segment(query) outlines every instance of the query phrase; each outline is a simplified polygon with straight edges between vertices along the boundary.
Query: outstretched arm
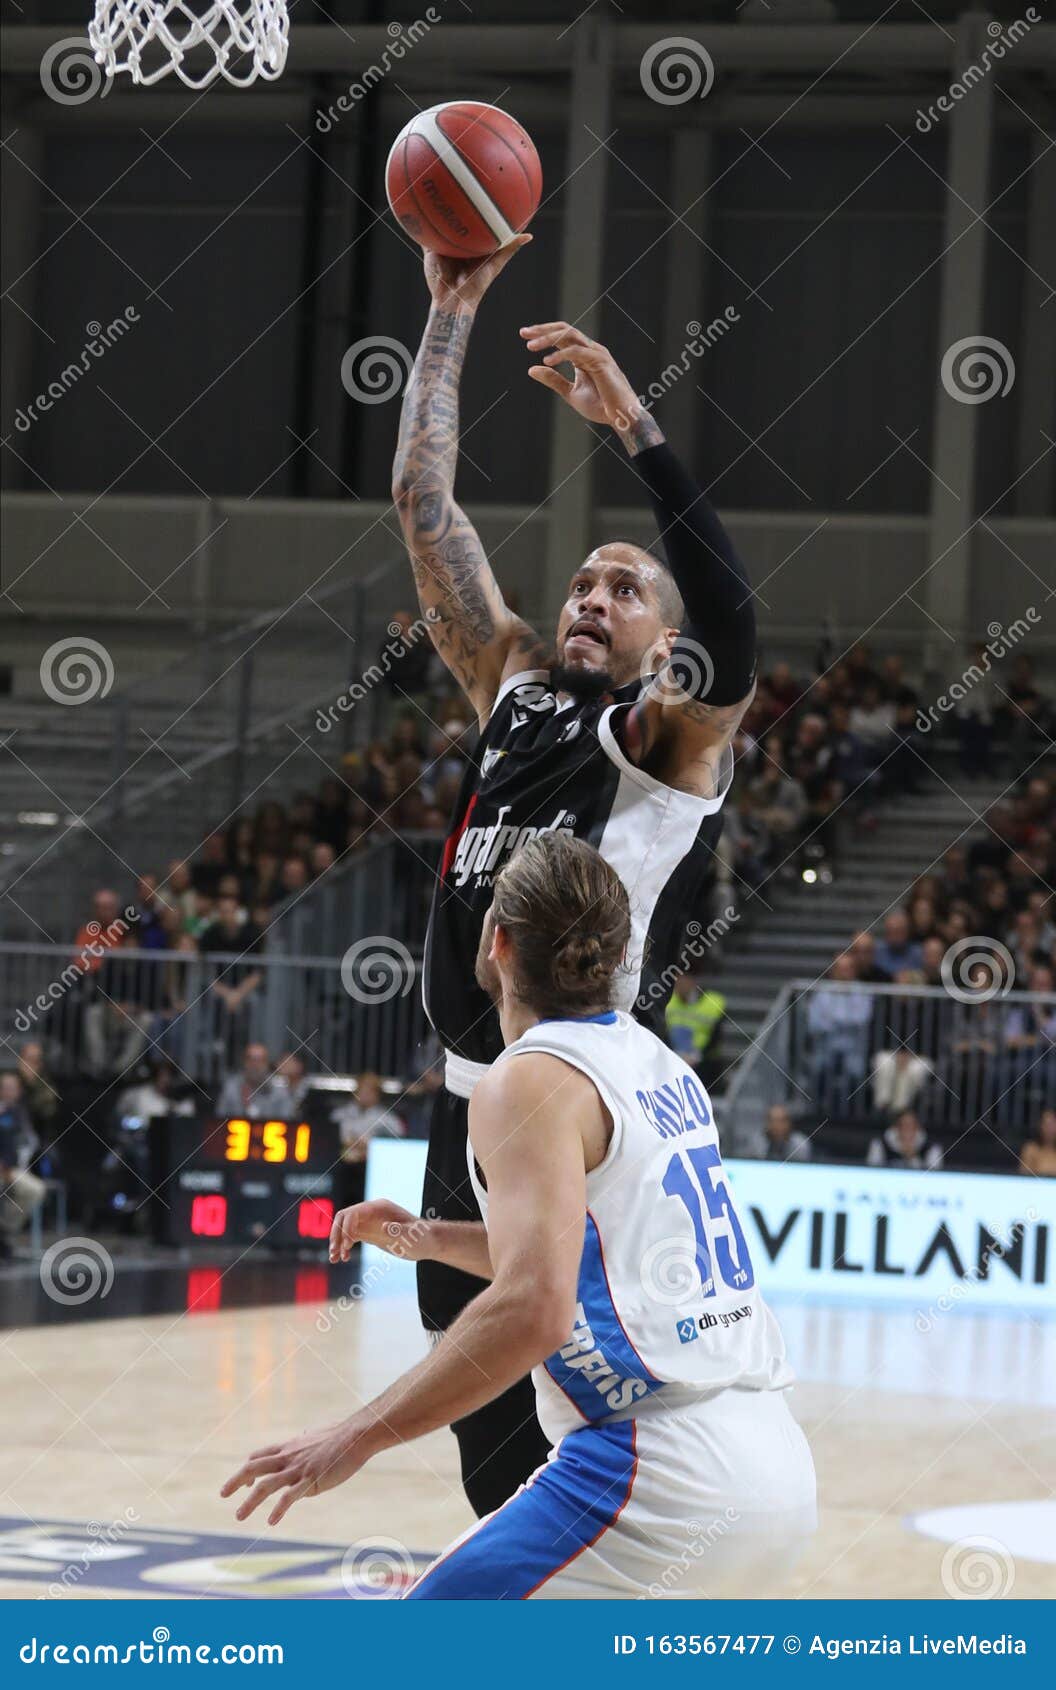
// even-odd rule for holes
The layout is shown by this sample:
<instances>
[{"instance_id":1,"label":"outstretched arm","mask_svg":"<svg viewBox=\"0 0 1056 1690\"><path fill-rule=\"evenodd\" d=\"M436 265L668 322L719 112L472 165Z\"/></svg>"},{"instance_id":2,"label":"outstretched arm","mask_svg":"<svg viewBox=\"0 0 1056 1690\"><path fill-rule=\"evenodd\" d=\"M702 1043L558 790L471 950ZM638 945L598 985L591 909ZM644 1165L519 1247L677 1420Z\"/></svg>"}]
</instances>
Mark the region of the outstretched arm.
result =
<instances>
[{"instance_id":1,"label":"outstretched arm","mask_svg":"<svg viewBox=\"0 0 1056 1690\"><path fill-rule=\"evenodd\" d=\"M412 563L419 598L436 649L469 698L483 725L511 660L520 669L544 660L543 648L531 629L507 607L475 528L453 496L459 441L459 387L469 336L481 297L515 251L530 237L520 236L499 254L472 264L427 254L424 267L432 298L428 321L403 403L392 490Z\"/></svg>"},{"instance_id":2,"label":"outstretched arm","mask_svg":"<svg viewBox=\"0 0 1056 1690\"><path fill-rule=\"evenodd\" d=\"M596 1131L600 1099L591 1081L552 1056L531 1053L499 1067L479 1084L470 1107L470 1137L488 1188L490 1254L495 1277L423 1359L372 1402L340 1424L256 1452L222 1488L223 1497L250 1488L236 1515L242 1521L270 1497L274 1499L268 1518L275 1525L295 1501L342 1484L378 1453L458 1420L494 1399L569 1339L573 1326L586 1211L585 1138Z\"/></svg>"},{"instance_id":3,"label":"outstretched arm","mask_svg":"<svg viewBox=\"0 0 1056 1690\"><path fill-rule=\"evenodd\" d=\"M718 514L669 447L660 428L608 350L565 322L552 322L520 330L530 351L552 348L528 373L560 396L588 421L609 424L618 435L648 492L670 568L686 609L668 670L647 691L626 724L626 750L641 763L658 752L673 783L706 791L714 782L724 752L753 696L756 636L753 597L746 571ZM572 380L560 372L562 362L572 367Z\"/></svg>"}]
</instances>

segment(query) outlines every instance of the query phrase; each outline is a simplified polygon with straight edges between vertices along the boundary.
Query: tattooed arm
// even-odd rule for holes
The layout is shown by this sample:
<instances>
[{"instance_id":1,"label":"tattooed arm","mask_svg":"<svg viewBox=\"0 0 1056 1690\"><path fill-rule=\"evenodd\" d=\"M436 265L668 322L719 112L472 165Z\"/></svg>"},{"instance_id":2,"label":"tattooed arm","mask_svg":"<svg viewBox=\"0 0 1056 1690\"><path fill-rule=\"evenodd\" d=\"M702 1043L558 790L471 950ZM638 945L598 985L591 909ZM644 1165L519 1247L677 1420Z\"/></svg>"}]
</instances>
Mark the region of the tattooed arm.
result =
<instances>
[{"instance_id":1,"label":"tattooed arm","mask_svg":"<svg viewBox=\"0 0 1056 1690\"><path fill-rule=\"evenodd\" d=\"M468 341L479 300L514 252L531 237L522 236L494 257L469 264L428 254L424 265L433 303L402 407L398 447L393 469L393 494L411 559L420 605L428 620L435 647L473 705L483 726L505 674L545 662L545 652L535 633L507 607L485 554L479 535L453 495L459 440L459 385Z\"/></svg>"},{"instance_id":2,"label":"tattooed arm","mask_svg":"<svg viewBox=\"0 0 1056 1690\"><path fill-rule=\"evenodd\" d=\"M668 446L663 433L608 350L565 322L537 324L521 331L528 349L537 354L551 348L529 374L556 393L589 421L607 424L616 431L649 495L671 573L685 606L679 629L665 630L671 662L623 721L623 742L627 755L672 786L710 797L716 791L727 749L754 693L755 627L752 592L744 567L716 511ZM570 365L571 379L555 366Z\"/></svg>"}]
</instances>

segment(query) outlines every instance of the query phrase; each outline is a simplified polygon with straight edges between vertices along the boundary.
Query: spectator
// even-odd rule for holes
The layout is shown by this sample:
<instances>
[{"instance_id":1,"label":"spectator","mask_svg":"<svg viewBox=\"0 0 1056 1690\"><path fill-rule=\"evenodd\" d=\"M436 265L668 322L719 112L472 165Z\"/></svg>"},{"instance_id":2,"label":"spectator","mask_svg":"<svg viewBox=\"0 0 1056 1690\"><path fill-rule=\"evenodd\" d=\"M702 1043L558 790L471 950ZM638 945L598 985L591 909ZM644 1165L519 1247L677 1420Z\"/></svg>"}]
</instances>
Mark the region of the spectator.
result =
<instances>
[{"instance_id":1,"label":"spectator","mask_svg":"<svg viewBox=\"0 0 1056 1690\"><path fill-rule=\"evenodd\" d=\"M266 1046L261 1043L250 1043L245 1047L241 1071L227 1074L221 1086L216 1105L217 1113L222 1116L253 1120L286 1118L289 1098L285 1082L273 1072L270 1056Z\"/></svg>"},{"instance_id":2,"label":"spectator","mask_svg":"<svg viewBox=\"0 0 1056 1690\"><path fill-rule=\"evenodd\" d=\"M304 891L310 883L310 873L307 861L303 856L291 855L285 859L282 865L280 881L280 897L284 899Z\"/></svg>"},{"instance_id":3,"label":"spectator","mask_svg":"<svg viewBox=\"0 0 1056 1690\"><path fill-rule=\"evenodd\" d=\"M186 929L197 913L199 895L194 891L190 869L186 862L176 859L169 864L162 886L163 901L177 910L182 928Z\"/></svg>"},{"instance_id":4,"label":"spectator","mask_svg":"<svg viewBox=\"0 0 1056 1690\"><path fill-rule=\"evenodd\" d=\"M143 950L163 950L168 948L168 935L164 921L164 906L159 898L157 877L153 875L143 875L137 880L135 906L135 929L133 941L136 948Z\"/></svg>"},{"instance_id":5,"label":"spectator","mask_svg":"<svg viewBox=\"0 0 1056 1690\"><path fill-rule=\"evenodd\" d=\"M205 839L193 863L191 873L193 890L213 900L218 896L220 879L228 871L228 860L226 842L223 834L216 832Z\"/></svg>"},{"instance_id":6,"label":"spectator","mask_svg":"<svg viewBox=\"0 0 1056 1690\"><path fill-rule=\"evenodd\" d=\"M870 1143L866 1159L869 1166L927 1170L937 1170L943 1166L943 1153L939 1145L930 1141L914 1110L904 1109L882 1135L875 1137Z\"/></svg>"},{"instance_id":7,"label":"spectator","mask_svg":"<svg viewBox=\"0 0 1056 1690\"><path fill-rule=\"evenodd\" d=\"M1056 1177L1056 1107L1047 1107L1041 1111L1034 1136L1023 1144L1020 1154L1020 1167L1023 1172L1034 1176L1051 1178Z\"/></svg>"},{"instance_id":8,"label":"spectator","mask_svg":"<svg viewBox=\"0 0 1056 1690\"><path fill-rule=\"evenodd\" d=\"M875 965L892 981L907 971L919 971L922 966L922 948L919 940L913 938L909 916L902 910L893 910L884 919L884 936L876 948Z\"/></svg>"},{"instance_id":9,"label":"spectator","mask_svg":"<svg viewBox=\"0 0 1056 1690\"><path fill-rule=\"evenodd\" d=\"M717 1045L726 1010L726 999L722 993L704 988L689 973L680 973L675 979L671 997L665 1013L668 1043L689 1066L700 1072L705 1084L714 1083Z\"/></svg>"},{"instance_id":10,"label":"spectator","mask_svg":"<svg viewBox=\"0 0 1056 1690\"><path fill-rule=\"evenodd\" d=\"M136 951L136 935L127 929L124 938L109 946L95 977L95 993L84 1014L85 1065L92 1076L101 1079L126 1073L139 1060L148 1042L153 1012L157 1008L162 981L160 971L147 962L125 953Z\"/></svg>"},{"instance_id":11,"label":"spectator","mask_svg":"<svg viewBox=\"0 0 1056 1690\"><path fill-rule=\"evenodd\" d=\"M876 1053L873 1060L872 1095L874 1108L881 1114L908 1110L916 1101L932 1070L930 1062L904 1044L893 1050L883 1050Z\"/></svg>"},{"instance_id":12,"label":"spectator","mask_svg":"<svg viewBox=\"0 0 1056 1690\"><path fill-rule=\"evenodd\" d=\"M861 692L860 701L850 708L848 724L851 732L863 746L865 756L871 767L877 768L894 746L895 704L883 698L879 683L874 681L866 685Z\"/></svg>"},{"instance_id":13,"label":"spectator","mask_svg":"<svg viewBox=\"0 0 1056 1690\"><path fill-rule=\"evenodd\" d=\"M55 1126L60 1098L56 1084L46 1064L44 1049L39 1042L30 1041L23 1044L18 1052L17 1069L22 1089L22 1097L33 1134L44 1146L49 1143Z\"/></svg>"},{"instance_id":14,"label":"spectator","mask_svg":"<svg viewBox=\"0 0 1056 1690\"><path fill-rule=\"evenodd\" d=\"M310 864L312 875L317 879L323 876L334 864L336 860L336 854L332 845L321 840L313 846L310 855Z\"/></svg>"},{"instance_id":15,"label":"spectator","mask_svg":"<svg viewBox=\"0 0 1056 1690\"><path fill-rule=\"evenodd\" d=\"M991 773L994 712L997 696L993 678L990 672L990 658L985 646L979 643L971 649L969 669L957 679L962 696L956 705L954 714L960 743L961 769L970 778L985 777Z\"/></svg>"},{"instance_id":16,"label":"spectator","mask_svg":"<svg viewBox=\"0 0 1056 1690\"><path fill-rule=\"evenodd\" d=\"M36 1141L22 1094L22 1083L17 1073L7 1072L0 1074L0 1259L11 1259L15 1239L45 1196L45 1184L28 1167L36 1145Z\"/></svg>"},{"instance_id":17,"label":"spectator","mask_svg":"<svg viewBox=\"0 0 1056 1690\"><path fill-rule=\"evenodd\" d=\"M853 936L848 952L854 966L854 977L862 984L883 984L888 982L889 977L876 963L876 942L874 936L866 930L861 930Z\"/></svg>"},{"instance_id":18,"label":"spectator","mask_svg":"<svg viewBox=\"0 0 1056 1690\"><path fill-rule=\"evenodd\" d=\"M795 1127L789 1110L784 1104L773 1104L767 1111L762 1152L762 1159L784 1162L809 1162L812 1158L812 1147L807 1135Z\"/></svg>"},{"instance_id":19,"label":"spectator","mask_svg":"<svg viewBox=\"0 0 1056 1690\"><path fill-rule=\"evenodd\" d=\"M230 1062L234 1050L244 1040L249 1000L262 983L262 972L250 959L264 948L263 930L251 921L240 922L237 899L228 893L217 901L217 919L202 933L198 948L204 957L228 954L238 959L225 964L216 964L214 975L208 989L221 1005L220 1036L222 1047Z\"/></svg>"},{"instance_id":20,"label":"spectator","mask_svg":"<svg viewBox=\"0 0 1056 1690\"><path fill-rule=\"evenodd\" d=\"M179 1095L181 1086L179 1073L168 1061L156 1061L145 1074L119 1093L116 1106L118 1121L123 1124L142 1123L172 1114L183 1116L193 1115L198 1107L198 1099L193 1095Z\"/></svg>"},{"instance_id":21,"label":"spectator","mask_svg":"<svg viewBox=\"0 0 1056 1690\"><path fill-rule=\"evenodd\" d=\"M93 894L92 903L93 916L78 929L74 942L75 954L74 961L87 975L95 975L101 967L104 953L107 949L122 942L127 934L128 925L123 916L117 894L107 889L100 889Z\"/></svg>"},{"instance_id":22,"label":"spectator","mask_svg":"<svg viewBox=\"0 0 1056 1690\"><path fill-rule=\"evenodd\" d=\"M276 1067L276 1077L285 1087L287 1112L291 1118L302 1113L305 1109L308 1096L312 1088L312 1083L306 1075L306 1067L303 1057L297 1052L289 1052L282 1057Z\"/></svg>"},{"instance_id":23,"label":"spectator","mask_svg":"<svg viewBox=\"0 0 1056 1690\"><path fill-rule=\"evenodd\" d=\"M401 1117L384 1104L380 1078L375 1072L363 1072L358 1079L354 1101L334 1110L331 1117L339 1128L342 1164L340 1185L342 1189L338 1207L361 1200L365 1185L365 1167L370 1139L376 1136L399 1138L406 1136L406 1126Z\"/></svg>"},{"instance_id":24,"label":"spectator","mask_svg":"<svg viewBox=\"0 0 1056 1690\"><path fill-rule=\"evenodd\" d=\"M845 990L848 983L855 981L854 962L845 954L836 958L829 971L834 988L820 988L808 997L807 1025L810 1036L810 1062L814 1093L821 1107L836 1113L842 1112L866 1078L872 1005L868 992Z\"/></svg>"}]
</instances>

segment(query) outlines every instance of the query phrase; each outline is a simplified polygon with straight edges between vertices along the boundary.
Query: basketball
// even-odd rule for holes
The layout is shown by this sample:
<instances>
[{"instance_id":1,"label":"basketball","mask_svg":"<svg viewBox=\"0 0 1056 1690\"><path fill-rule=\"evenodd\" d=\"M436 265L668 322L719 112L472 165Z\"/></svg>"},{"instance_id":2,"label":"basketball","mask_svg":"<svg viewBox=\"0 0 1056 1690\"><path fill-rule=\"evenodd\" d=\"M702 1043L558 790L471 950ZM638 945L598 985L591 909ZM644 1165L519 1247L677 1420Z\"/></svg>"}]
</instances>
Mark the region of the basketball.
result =
<instances>
[{"instance_id":1,"label":"basketball","mask_svg":"<svg viewBox=\"0 0 1056 1690\"><path fill-rule=\"evenodd\" d=\"M386 166L386 190L391 209L403 229L425 249L450 257L484 257L505 245L528 225L539 205L542 183L541 165L534 143L518 122L502 109L478 102L447 102L415 115L396 138Z\"/></svg>"}]
</instances>

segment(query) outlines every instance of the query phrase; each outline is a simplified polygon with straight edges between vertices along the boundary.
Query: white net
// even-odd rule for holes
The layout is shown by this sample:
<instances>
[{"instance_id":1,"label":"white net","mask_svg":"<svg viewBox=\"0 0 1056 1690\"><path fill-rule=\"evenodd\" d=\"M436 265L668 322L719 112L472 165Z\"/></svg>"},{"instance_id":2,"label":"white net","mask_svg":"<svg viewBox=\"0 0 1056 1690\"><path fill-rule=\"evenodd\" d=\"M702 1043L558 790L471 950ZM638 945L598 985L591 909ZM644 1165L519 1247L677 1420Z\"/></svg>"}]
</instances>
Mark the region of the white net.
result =
<instances>
[{"instance_id":1,"label":"white net","mask_svg":"<svg viewBox=\"0 0 1056 1690\"><path fill-rule=\"evenodd\" d=\"M289 27L286 0L161 0L97 0L94 18L89 27L89 38L96 59L108 77L127 71L134 83L151 84L174 72L188 86L200 90L219 77L244 88L260 77L271 81L280 75L286 63Z\"/></svg>"}]
</instances>

